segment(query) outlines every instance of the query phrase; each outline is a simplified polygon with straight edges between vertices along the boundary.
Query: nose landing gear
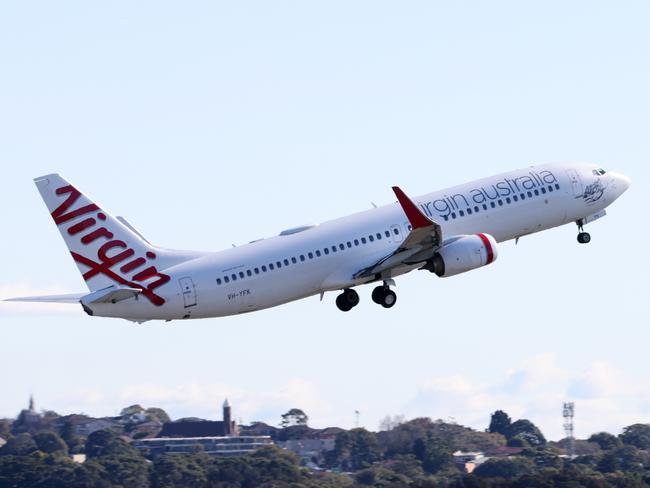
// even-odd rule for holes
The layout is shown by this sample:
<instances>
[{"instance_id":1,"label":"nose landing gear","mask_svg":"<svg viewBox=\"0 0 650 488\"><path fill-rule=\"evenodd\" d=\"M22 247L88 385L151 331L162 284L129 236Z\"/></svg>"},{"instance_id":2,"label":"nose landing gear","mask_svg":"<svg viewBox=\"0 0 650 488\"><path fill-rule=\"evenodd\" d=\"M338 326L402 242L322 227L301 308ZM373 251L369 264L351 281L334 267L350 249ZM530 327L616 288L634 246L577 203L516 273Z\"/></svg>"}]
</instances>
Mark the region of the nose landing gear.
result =
<instances>
[{"instance_id":1,"label":"nose landing gear","mask_svg":"<svg viewBox=\"0 0 650 488\"><path fill-rule=\"evenodd\" d=\"M589 233L583 231L583 225L580 223L578 223L579 235L578 233L577 239L579 243L584 244L588 243L591 241L591 237Z\"/></svg>"},{"instance_id":2,"label":"nose landing gear","mask_svg":"<svg viewBox=\"0 0 650 488\"><path fill-rule=\"evenodd\" d=\"M372 301L380 305L385 308L390 308L395 305L397 298L395 293L390 289L388 285L384 284L373 289L372 294Z\"/></svg>"}]
</instances>

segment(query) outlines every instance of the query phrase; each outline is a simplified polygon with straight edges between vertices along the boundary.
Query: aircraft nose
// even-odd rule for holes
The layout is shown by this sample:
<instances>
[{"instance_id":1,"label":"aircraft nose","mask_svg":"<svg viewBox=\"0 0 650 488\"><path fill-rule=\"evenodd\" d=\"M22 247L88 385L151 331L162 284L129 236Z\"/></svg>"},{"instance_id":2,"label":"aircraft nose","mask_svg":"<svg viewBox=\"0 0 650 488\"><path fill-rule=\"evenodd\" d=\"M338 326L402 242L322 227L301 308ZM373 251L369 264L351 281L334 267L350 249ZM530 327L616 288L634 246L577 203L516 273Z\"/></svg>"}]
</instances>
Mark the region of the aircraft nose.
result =
<instances>
[{"instance_id":1,"label":"aircraft nose","mask_svg":"<svg viewBox=\"0 0 650 488\"><path fill-rule=\"evenodd\" d=\"M613 175L616 182L616 185L618 192L619 190L620 194L624 193L629 187L631 183L631 179L625 175L617 173L614 173Z\"/></svg>"},{"instance_id":2,"label":"aircraft nose","mask_svg":"<svg viewBox=\"0 0 650 488\"><path fill-rule=\"evenodd\" d=\"M617 198L623 194L629 187L631 183L631 179L623 174L617 173L611 173L612 180L614 184L613 186L614 194L615 192L614 198Z\"/></svg>"}]
</instances>

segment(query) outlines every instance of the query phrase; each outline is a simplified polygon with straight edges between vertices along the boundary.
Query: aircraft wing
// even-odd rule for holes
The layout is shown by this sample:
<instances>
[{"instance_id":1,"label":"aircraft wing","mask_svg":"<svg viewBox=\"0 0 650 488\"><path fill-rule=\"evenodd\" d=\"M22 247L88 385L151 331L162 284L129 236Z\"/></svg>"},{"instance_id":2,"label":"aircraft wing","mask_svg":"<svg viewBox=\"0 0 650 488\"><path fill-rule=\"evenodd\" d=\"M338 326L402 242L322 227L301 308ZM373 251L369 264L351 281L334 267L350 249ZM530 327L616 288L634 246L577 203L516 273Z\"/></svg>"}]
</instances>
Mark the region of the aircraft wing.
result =
<instances>
[{"instance_id":1,"label":"aircraft wing","mask_svg":"<svg viewBox=\"0 0 650 488\"><path fill-rule=\"evenodd\" d=\"M442 230L440 225L428 218L409 198L399 187L395 186L393 190L410 223L411 229L409 233L397 249L390 254L381 259L375 264L360 271L354 275L355 280L377 275L396 267L414 265L425 261L431 257L433 253L442 244Z\"/></svg>"}]
</instances>

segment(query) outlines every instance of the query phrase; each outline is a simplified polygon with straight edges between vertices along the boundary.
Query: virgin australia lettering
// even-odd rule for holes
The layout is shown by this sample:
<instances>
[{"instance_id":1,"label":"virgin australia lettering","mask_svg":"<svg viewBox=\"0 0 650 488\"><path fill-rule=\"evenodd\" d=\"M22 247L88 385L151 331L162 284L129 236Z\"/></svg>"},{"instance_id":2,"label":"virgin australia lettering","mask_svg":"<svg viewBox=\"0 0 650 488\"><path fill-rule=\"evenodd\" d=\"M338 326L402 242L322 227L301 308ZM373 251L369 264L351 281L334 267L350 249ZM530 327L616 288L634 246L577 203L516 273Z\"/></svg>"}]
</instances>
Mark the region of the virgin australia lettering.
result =
<instances>
[{"instance_id":1,"label":"virgin australia lettering","mask_svg":"<svg viewBox=\"0 0 650 488\"><path fill-rule=\"evenodd\" d=\"M225 316L264 309L314 295L340 290L335 303L341 311L349 311L359 303L359 296L354 288L367 283L378 283L371 295L374 302L386 308L395 305L394 278L417 269L430 271L440 277L448 277L490 264L498 255L497 243L569 223L576 223L579 229L578 242L587 243L591 239L582 226L605 215L605 208L627 190L631 181L624 175L605 171L591 163L542 165L495 176L411 199L399 187L392 187L398 202L316 225L288 229L276 236L218 252L176 251L153 246L120 217L113 217L57 174L36 178L35 182L91 293L9 299L15 301L79 303L89 315L122 318L139 322L155 319L166 320Z\"/></svg>"}]
</instances>

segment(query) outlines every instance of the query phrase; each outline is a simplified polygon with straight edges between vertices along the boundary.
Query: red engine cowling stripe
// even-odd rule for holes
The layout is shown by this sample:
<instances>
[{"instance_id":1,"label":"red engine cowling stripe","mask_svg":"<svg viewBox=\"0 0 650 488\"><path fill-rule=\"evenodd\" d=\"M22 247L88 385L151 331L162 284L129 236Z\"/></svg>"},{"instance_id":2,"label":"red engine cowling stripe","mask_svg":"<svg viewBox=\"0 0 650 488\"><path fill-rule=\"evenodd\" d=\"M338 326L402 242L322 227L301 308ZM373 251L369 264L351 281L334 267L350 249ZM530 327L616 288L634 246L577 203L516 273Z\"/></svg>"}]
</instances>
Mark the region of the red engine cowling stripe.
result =
<instances>
[{"instance_id":1,"label":"red engine cowling stripe","mask_svg":"<svg viewBox=\"0 0 650 488\"><path fill-rule=\"evenodd\" d=\"M482 233L480 233L476 235L478 235L482 241L487 252L487 263L485 264L490 264L494 259L494 255L491 243L489 239Z\"/></svg>"}]
</instances>

